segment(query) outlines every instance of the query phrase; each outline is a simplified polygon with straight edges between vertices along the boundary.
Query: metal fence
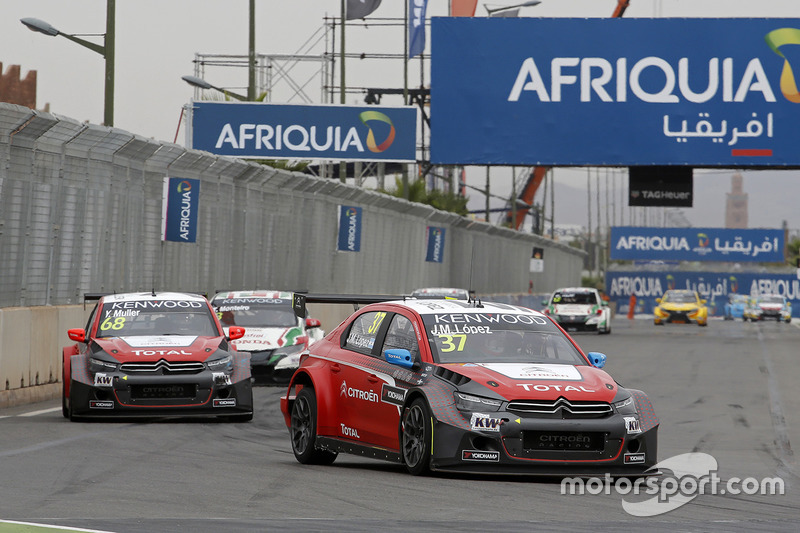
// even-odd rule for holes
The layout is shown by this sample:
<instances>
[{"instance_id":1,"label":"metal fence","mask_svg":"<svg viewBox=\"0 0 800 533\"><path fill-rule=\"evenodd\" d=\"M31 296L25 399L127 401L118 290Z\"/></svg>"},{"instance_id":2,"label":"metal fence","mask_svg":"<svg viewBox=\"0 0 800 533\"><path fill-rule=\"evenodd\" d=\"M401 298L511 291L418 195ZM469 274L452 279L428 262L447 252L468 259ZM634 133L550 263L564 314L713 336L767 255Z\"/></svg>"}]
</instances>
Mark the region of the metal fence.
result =
<instances>
[{"instance_id":1,"label":"metal fence","mask_svg":"<svg viewBox=\"0 0 800 533\"><path fill-rule=\"evenodd\" d=\"M528 291L531 280L537 293L579 283L584 253L538 236L516 232L346 184L183 148L175 144L159 142L117 129L85 124L63 117L0 102L0 307L52 305L80 303L85 292L163 289L212 293L218 289L259 288L355 293L406 293L419 286L469 286L480 294ZM197 243L190 244L161 241L162 183L166 176L200 179L201 187ZM364 208L361 252L337 252L337 206L352 205ZM447 227L444 263L425 262L426 226ZM529 273L529 262L533 246L544 248L544 272Z\"/></svg>"}]
</instances>

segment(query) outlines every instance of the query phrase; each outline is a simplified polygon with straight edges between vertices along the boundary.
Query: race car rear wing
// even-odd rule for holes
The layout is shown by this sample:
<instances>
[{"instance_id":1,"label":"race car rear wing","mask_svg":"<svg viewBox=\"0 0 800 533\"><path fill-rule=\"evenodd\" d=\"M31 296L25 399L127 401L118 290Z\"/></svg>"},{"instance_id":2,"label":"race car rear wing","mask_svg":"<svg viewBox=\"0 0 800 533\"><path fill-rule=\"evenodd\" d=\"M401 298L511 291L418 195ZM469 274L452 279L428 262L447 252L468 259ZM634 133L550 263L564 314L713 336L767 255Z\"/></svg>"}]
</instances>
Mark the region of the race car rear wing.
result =
<instances>
[{"instance_id":1,"label":"race car rear wing","mask_svg":"<svg viewBox=\"0 0 800 533\"><path fill-rule=\"evenodd\" d=\"M403 300L409 297L406 295L358 295L336 294L312 294L294 292L292 304L295 314L301 318L306 318L307 314L306 307L306 303L322 303L345 304L353 304L354 310L358 310L359 305L363 305L394 300Z\"/></svg>"}]
</instances>

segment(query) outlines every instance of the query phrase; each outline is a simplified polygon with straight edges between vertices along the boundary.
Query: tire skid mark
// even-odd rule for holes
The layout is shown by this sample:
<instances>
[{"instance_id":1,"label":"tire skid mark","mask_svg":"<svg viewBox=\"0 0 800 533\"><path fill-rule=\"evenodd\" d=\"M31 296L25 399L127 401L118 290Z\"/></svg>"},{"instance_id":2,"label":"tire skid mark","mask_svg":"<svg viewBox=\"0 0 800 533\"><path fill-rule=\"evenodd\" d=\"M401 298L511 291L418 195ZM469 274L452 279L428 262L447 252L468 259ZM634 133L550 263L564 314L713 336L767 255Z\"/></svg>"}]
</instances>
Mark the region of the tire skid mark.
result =
<instances>
[{"instance_id":1,"label":"tire skid mark","mask_svg":"<svg viewBox=\"0 0 800 533\"><path fill-rule=\"evenodd\" d=\"M760 370L765 373L768 385L769 403L770 413L775 436L776 459L789 473L800 478L800 473L794 460L782 403L777 381L773 367L771 357L764 338L761 328L757 328L757 338L760 344L764 363Z\"/></svg>"}]
</instances>

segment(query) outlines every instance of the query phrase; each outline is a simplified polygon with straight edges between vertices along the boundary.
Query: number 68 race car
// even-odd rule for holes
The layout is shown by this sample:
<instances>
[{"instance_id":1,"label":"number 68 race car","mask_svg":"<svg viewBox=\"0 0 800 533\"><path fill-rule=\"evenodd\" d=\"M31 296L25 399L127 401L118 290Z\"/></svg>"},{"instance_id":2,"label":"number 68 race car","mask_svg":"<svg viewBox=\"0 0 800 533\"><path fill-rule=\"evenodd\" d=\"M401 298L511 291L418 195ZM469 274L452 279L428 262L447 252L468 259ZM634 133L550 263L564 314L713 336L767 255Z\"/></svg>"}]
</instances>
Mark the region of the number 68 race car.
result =
<instances>
[{"instance_id":1,"label":"number 68 race car","mask_svg":"<svg viewBox=\"0 0 800 533\"><path fill-rule=\"evenodd\" d=\"M623 388L602 369L606 355L593 352L585 354L549 317L529 309L505 304L455 300L412 299L380 302L388 297L342 297L341 302L372 303L357 311L304 354L281 404L296 459L303 464L331 464L341 452L402 463L412 475L436 471L561 475L649 475L648 469L657 463L657 420L649 398L641 391ZM303 295L296 295L296 312L304 316ZM309 302L336 301L330 297L306 296Z\"/></svg>"},{"instance_id":2,"label":"number 68 race car","mask_svg":"<svg viewBox=\"0 0 800 533\"><path fill-rule=\"evenodd\" d=\"M62 405L63 416L72 420L89 417L224 416L233 421L250 421L253 416L253 406L249 354L237 352L229 342L244 335L244 328L231 327L227 338L205 297L191 294L153 292L94 296L87 295L86 299L99 299L84 329L70 329L67 334L76 344L63 348Z\"/></svg>"}]
</instances>

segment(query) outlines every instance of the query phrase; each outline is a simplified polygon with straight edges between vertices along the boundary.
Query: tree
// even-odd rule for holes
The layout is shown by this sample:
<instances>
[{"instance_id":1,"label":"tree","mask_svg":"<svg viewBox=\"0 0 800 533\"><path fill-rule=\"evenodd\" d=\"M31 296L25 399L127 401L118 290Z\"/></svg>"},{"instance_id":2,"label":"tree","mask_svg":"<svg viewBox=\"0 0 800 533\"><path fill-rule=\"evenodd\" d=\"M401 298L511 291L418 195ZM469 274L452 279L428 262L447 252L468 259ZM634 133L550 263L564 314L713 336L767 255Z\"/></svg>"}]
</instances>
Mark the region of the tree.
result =
<instances>
[{"instance_id":1,"label":"tree","mask_svg":"<svg viewBox=\"0 0 800 533\"><path fill-rule=\"evenodd\" d=\"M468 198L449 192L438 190L427 191L424 179L418 179L409 183L408 196L408 200L414 202L429 205L437 209L455 213L465 217L468 213L467 204ZM400 198L405 198L403 183L401 178L395 178L395 190L379 190L379 192Z\"/></svg>"}]
</instances>

